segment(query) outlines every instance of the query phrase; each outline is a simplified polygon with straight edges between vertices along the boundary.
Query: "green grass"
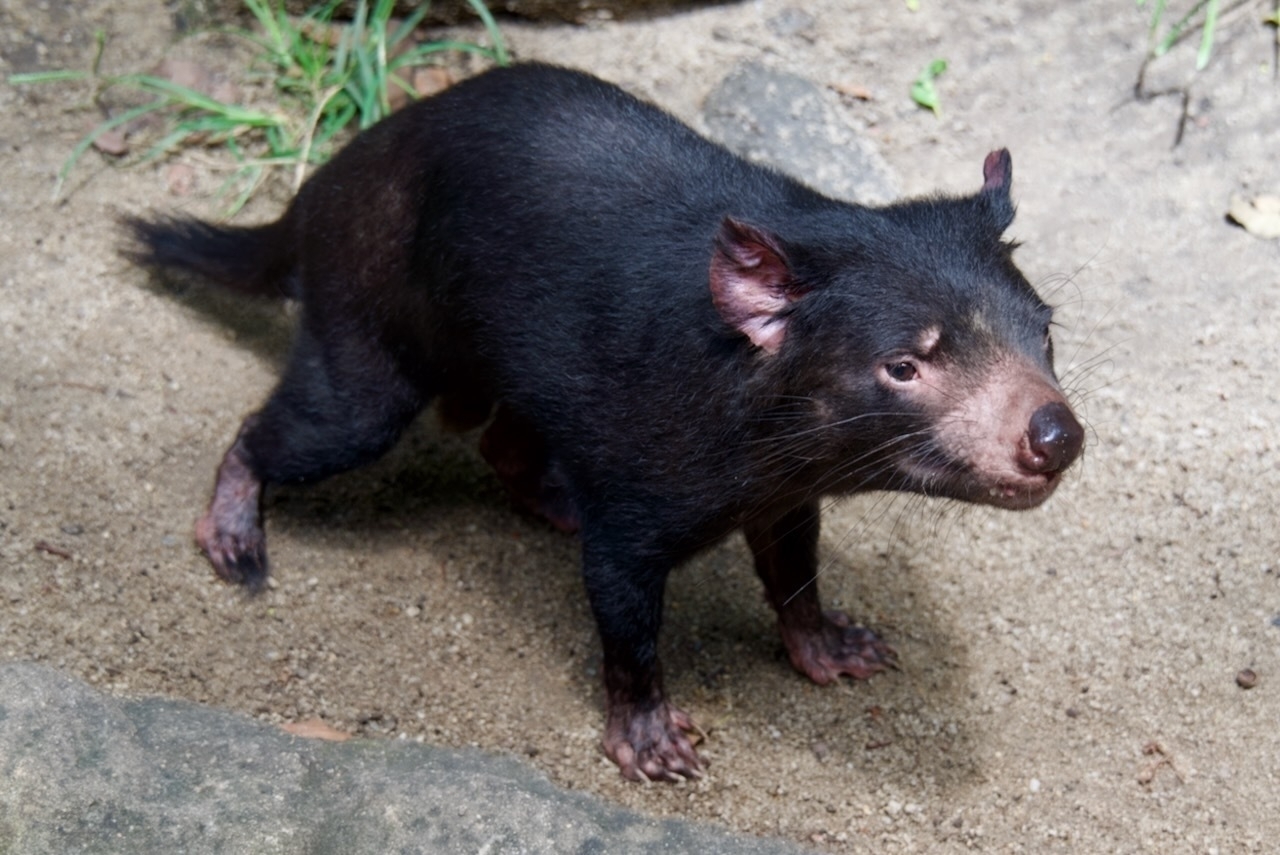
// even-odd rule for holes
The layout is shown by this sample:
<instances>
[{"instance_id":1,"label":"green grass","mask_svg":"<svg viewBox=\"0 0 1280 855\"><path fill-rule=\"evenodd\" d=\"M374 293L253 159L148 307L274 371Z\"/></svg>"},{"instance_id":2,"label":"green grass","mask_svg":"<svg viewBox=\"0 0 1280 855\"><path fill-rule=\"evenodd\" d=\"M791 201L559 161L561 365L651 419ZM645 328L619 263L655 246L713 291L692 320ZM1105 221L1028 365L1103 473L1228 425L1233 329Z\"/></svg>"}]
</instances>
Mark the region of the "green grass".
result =
<instances>
[{"instance_id":1,"label":"green grass","mask_svg":"<svg viewBox=\"0 0 1280 855\"><path fill-rule=\"evenodd\" d=\"M99 65L106 40L101 36L89 71L58 71L11 75L9 82L15 85L89 80L94 84L96 104L112 89L122 89L149 99L99 124L73 148L57 176L55 197L79 159L104 134L154 112L162 117L164 130L142 157L145 161L188 147L222 145L237 163L227 187L236 189L228 214L240 209L272 169L291 169L295 190L309 167L326 161L343 131L368 128L389 113L393 87L415 96L404 72L430 63L434 55L446 51L470 51L503 66L510 61L501 34L482 0L467 0L485 26L491 47L446 39L414 45L409 40L428 10L425 2L412 14L392 27L393 0L357 0L353 21L343 26L331 20L339 0L331 0L301 17L287 16L281 3L270 0L243 0L258 24L255 31L228 31L251 42L256 54L253 68L269 77L271 96L265 106L229 104L163 78L148 74L100 75Z\"/></svg>"},{"instance_id":2,"label":"green grass","mask_svg":"<svg viewBox=\"0 0 1280 855\"><path fill-rule=\"evenodd\" d=\"M1211 56L1220 10L1220 0L1198 0L1192 4L1191 8L1166 27L1168 0L1154 0L1149 31L1151 45L1150 56L1154 58L1165 54L1186 35L1200 28L1202 32L1195 66L1196 70L1203 70L1207 65ZM1145 6L1148 0L1136 0L1139 7Z\"/></svg>"}]
</instances>

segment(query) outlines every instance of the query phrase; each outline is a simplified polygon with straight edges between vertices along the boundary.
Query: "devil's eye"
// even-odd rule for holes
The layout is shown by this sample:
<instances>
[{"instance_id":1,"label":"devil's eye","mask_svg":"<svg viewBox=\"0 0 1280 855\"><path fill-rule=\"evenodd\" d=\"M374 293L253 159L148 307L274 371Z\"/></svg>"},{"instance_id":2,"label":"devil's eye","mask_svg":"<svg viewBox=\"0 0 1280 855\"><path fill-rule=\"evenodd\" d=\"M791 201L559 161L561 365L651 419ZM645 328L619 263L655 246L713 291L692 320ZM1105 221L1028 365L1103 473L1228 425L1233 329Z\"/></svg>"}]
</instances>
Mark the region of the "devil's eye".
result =
<instances>
[{"instance_id":1,"label":"devil's eye","mask_svg":"<svg viewBox=\"0 0 1280 855\"><path fill-rule=\"evenodd\" d=\"M891 379L898 382L904 383L912 381L917 377L919 372L914 363L906 361L895 363L887 365L887 372Z\"/></svg>"}]
</instances>

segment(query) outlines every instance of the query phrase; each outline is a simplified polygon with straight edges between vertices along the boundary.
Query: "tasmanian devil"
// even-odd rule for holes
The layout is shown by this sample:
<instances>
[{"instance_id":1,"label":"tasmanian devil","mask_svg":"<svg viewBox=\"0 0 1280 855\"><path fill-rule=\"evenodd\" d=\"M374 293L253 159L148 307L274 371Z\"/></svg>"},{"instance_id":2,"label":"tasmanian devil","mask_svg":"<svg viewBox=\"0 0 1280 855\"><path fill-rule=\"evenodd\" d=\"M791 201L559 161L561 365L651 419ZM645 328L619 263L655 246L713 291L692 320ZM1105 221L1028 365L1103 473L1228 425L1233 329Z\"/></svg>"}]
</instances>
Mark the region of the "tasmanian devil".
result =
<instances>
[{"instance_id":1,"label":"tasmanian devil","mask_svg":"<svg viewBox=\"0 0 1280 855\"><path fill-rule=\"evenodd\" d=\"M519 500L581 538L583 579L603 645L607 712L604 749L630 779L701 775L688 715L666 700L656 649L666 577L675 565L742 528L793 665L818 683L869 675L893 663L891 648L840 612L822 611L815 582L820 496L875 490L909 491L1014 509L1035 507L1049 496L1082 449L1083 435L1051 367L1050 310L1011 261L1013 246L1001 237L1013 219L1010 155L1002 149L986 156L982 189L970 197L929 198L870 208L833 200L711 144L665 113L590 75L531 63L476 76L365 131L306 183L278 222L253 228L216 226L189 219L129 219L133 259L195 272L245 294L290 296L301 303L293 355L276 390L259 411L247 417L218 470L213 498L195 536L221 578L256 588L268 573L260 504L264 485L312 481L370 462L388 450L423 406L436 399L444 420L464 426L490 421L481 449Z\"/></svg>"}]
</instances>

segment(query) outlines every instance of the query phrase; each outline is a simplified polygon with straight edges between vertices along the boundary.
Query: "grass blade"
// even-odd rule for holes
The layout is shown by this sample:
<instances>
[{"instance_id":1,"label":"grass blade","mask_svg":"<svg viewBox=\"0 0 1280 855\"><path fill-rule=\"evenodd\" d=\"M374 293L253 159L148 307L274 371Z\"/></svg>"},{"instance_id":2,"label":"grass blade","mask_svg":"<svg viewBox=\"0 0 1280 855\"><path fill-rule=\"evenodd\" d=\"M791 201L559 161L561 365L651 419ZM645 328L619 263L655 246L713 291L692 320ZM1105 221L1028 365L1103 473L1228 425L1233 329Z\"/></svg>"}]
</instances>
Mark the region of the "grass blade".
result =
<instances>
[{"instance_id":1,"label":"grass blade","mask_svg":"<svg viewBox=\"0 0 1280 855\"><path fill-rule=\"evenodd\" d=\"M106 37L98 33L98 48L89 71L58 70L10 75L10 85L91 81L96 99L115 86L139 92L151 100L101 123L77 143L59 172L53 193L59 195L66 178L87 149L103 135L147 113L165 111L165 124L142 160L163 156L181 147L222 144L239 165L237 177L244 189L232 209L237 209L260 184L267 169L292 165L296 182L307 166L327 161L335 139L353 125L364 130L390 113L391 86L415 96L408 74L396 73L428 62L441 50L473 53L505 66L511 61L503 36L483 0L466 0L484 26L490 46L453 40L415 42L414 35L428 13L428 2L420 2L403 20L394 21L396 0L325 0L301 17L288 15L282 0L245 0L244 6L254 18L254 30L218 29L251 44L256 67L249 74L268 73L277 105L264 109L226 102L164 77L146 73L106 76L96 73ZM343 27L331 22L336 9L344 2L353 2L353 20Z\"/></svg>"},{"instance_id":2,"label":"grass blade","mask_svg":"<svg viewBox=\"0 0 1280 855\"><path fill-rule=\"evenodd\" d=\"M223 116L229 121L254 127L263 127L281 124L282 119L278 116L273 116L254 110L222 102L195 90L152 75L139 74L113 78L111 85L129 84L139 89L161 95L178 104L187 107Z\"/></svg>"},{"instance_id":3,"label":"grass blade","mask_svg":"<svg viewBox=\"0 0 1280 855\"><path fill-rule=\"evenodd\" d=\"M469 4L481 20L492 42L493 59L500 65L505 66L510 64L510 58L501 34L493 17L482 0L468 0Z\"/></svg>"},{"instance_id":4,"label":"grass blade","mask_svg":"<svg viewBox=\"0 0 1280 855\"><path fill-rule=\"evenodd\" d=\"M1157 0L1153 5L1153 9L1149 31L1149 39L1153 44L1156 39L1160 24L1162 22L1165 9L1167 4L1167 0ZM1139 0L1139 6L1145 5L1144 0Z\"/></svg>"},{"instance_id":5,"label":"grass blade","mask_svg":"<svg viewBox=\"0 0 1280 855\"><path fill-rule=\"evenodd\" d=\"M1219 11L1219 0L1208 0L1201 43L1197 56L1196 69L1203 70L1207 65L1211 54Z\"/></svg>"},{"instance_id":6,"label":"grass blade","mask_svg":"<svg viewBox=\"0 0 1280 855\"><path fill-rule=\"evenodd\" d=\"M9 85L15 85L89 79L91 76L89 72L65 70L51 71L13 74L9 76L8 81Z\"/></svg>"},{"instance_id":7,"label":"grass blade","mask_svg":"<svg viewBox=\"0 0 1280 855\"><path fill-rule=\"evenodd\" d=\"M388 43L393 47L412 34L423 20L429 9L429 3L424 3L405 19L391 36Z\"/></svg>"},{"instance_id":8,"label":"grass blade","mask_svg":"<svg viewBox=\"0 0 1280 855\"><path fill-rule=\"evenodd\" d=\"M134 120L139 117L167 106L167 102L162 98L155 101L126 111L97 126L76 145L58 173L53 193L55 199L59 196L61 188L71 169L88 148L104 133Z\"/></svg>"},{"instance_id":9,"label":"grass blade","mask_svg":"<svg viewBox=\"0 0 1280 855\"><path fill-rule=\"evenodd\" d=\"M1152 55L1157 57L1165 54L1182 36L1192 20L1211 0L1200 0L1187 13L1172 26L1166 36L1153 50Z\"/></svg>"}]
</instances>

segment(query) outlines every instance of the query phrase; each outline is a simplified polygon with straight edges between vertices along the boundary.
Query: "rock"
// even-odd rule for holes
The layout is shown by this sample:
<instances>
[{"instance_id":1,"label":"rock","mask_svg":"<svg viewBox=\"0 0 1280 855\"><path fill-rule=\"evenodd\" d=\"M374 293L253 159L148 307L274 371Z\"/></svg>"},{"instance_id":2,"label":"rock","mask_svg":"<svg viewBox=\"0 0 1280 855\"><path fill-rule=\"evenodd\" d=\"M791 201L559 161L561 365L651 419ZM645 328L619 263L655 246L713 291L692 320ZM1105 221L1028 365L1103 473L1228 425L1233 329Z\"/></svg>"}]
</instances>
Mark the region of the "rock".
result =
<instances>
[{"instance_id":1,"label":"rock","mask_svg":"<svg viewBox=\"0 0 1280 855\"><path fill-rule=\"evenodd\" d=\"M897 182L874 146L847 123L840 114L835 95L807 79L752 62L737 67L708 97L703 108L703 119L711 138L749 160L773 167L832 197L863 203L884 203L898 198Z\"/></svg>"},{"instance_id":2,"label":"rock","mask_svg":"<svg viewBox=\"0 0 1280 855\"><path fill-rule=\"evenodd\" d=\"M234 852L277 853L347 852L630 853L662 852L801 853L800 848L778 841L739 837L688 822L647 818L553 786L541 773L513 759L387 740L326 741L300 738L236 714L165 699L123 699L101 694L85 684L32 663L0 665L0 850L7 852L113 853Z\"/></svg>"}]
</instances>

